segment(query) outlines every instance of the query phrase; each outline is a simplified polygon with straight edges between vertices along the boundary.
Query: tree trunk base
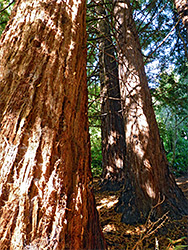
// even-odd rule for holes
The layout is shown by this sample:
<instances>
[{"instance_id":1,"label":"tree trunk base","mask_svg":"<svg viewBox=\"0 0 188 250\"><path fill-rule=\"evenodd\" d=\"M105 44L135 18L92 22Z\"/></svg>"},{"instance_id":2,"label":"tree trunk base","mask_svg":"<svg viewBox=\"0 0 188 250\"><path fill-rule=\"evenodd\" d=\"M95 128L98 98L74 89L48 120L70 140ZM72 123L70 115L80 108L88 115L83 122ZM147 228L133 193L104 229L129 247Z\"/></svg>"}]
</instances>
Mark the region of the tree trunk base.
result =
<instances>
[{"instance_id":1,"label":"tree trunk base","mask_svg":"<svg viewBox=\"0 0 188 250\"><path fill-rule=\"evenodd\" d=\"M173 191L171 196L168 194L164 194L162 198L156 204L152 204L152 200L146 198L143 193L136 195L136 192L132 189L124 189L115 208L116 212L122 213L121 221L127 224L134 225L139 224L143 224L149 219L151 221L155 221L161 218L166 214L169 218L179 220L184 216L188 215L188 201L183 194L184 193L180 190L176 184ZM176 194L176 196L172 195Z\"/></svg>"}]
</instances>

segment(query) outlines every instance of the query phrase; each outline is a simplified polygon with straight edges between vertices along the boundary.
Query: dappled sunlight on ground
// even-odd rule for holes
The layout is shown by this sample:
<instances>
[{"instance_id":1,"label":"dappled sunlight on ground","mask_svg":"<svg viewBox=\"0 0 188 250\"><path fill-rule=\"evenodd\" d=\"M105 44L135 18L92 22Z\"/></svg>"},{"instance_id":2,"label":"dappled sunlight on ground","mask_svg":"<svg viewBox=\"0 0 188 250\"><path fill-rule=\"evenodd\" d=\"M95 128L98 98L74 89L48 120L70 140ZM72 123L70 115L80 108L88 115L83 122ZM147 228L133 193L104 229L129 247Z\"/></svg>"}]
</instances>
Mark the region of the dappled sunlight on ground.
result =
<instances>
[{"instance_id":1,"label":"dappled sunlight on ground","mask_svg":"<svg viewBox=\"0 0 188 250\"><path fill-rule=\"evenodd\" d=\"M114 195L112 196L106 197L101 200L100 201L99 205L97 207L98 211L99 210L104 207L107 206L105 207L110 208L114 206L118 201L118 197Z\"/></svg>"},{"instance_id":2,"label":"dappled sunlight on ground","mask_svg":"<svg viewBox=\"0 0 188 250\"><path fill-rule=\"evenodd\" d=\"M103 230L103 233L107 232L116 231L117 229L114 224L109 224L104 226L102 232Z\"/></svg>"},{"instance_id":3,"label":"dappled sunlight on ground","mask_svg":"<svg viewBox=\"0 0 188 250\"><path fill-rule=\"evenodd\" d=\"M188 244L187 239L183 239L181 238L187 236L187 225L188 217L184 217L179 221L174 221L168 220L164 221L164 225L160 224L160 222L155 224L150 222L144 225L131 226L121 222L121 213L116 213L114 209L118 201L119 196L121 191L116 192L108 191L101 192L100 189L99 179L94 179L94 186L97 209L99 213L101 228L105 237L108 246L108 250L153 250L157 249L162 250L173 249L169 239L173 240L176 244L183 245ZM176 180L185 193L188 188L188 177L182 179L181 177Z\"/></svg>"}]
</instances>

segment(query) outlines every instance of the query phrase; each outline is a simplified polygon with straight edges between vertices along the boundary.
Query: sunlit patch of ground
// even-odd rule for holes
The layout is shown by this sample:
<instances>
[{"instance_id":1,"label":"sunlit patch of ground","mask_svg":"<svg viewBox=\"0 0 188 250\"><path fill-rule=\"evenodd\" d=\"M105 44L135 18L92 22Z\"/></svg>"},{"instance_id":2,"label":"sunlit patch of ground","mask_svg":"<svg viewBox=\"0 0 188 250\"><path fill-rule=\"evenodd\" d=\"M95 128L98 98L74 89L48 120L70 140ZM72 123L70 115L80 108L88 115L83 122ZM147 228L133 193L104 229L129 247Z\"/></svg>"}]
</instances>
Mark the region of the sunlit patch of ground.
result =
<instances>
[{"instance_id":1,"label":"sunlit patch of ground","mask_svg":"<svg viewBox=\"0 0 188 250\"><path fill-rule=\"evenodd\" d=\"M97 207L99 214L101 227L106 240L108 246L108 250L160 250L170 250L175 249L171 243L169 239L171 239L174 243L174 245L183 245L188 244L187 239L181 239L188 236L188 217L184 217L182 220L176 221L172 221L168 220L166 221L162 227L159 222L154 228L159 227L155 232L150 235L148 235L153 224L141 225L135 226L127 225L121 222L121 214L116 213L114 209L115 205L117 204L120 192L107 192L109 191L102 192L98 191L100 190L99 179L94 179L94 185ZM178 178L177 182L185 193L188 188L188 178L186 179ZM188 249L188 248L177 248L180 249Z\"/></svg>"},{"instance_id":2,"label":"sunlit patch of ground","mask_svg":"<svg viewBox=\"0 0 188 250\"><path fill-rule=\"evenodd\" d=\"M100 209L105 207L110 208L114 206L118 201L118 197L115 195L111 195L113 196L106 197L101 200L100 201L99 206L98 204L97 208L99 211Z\"/></svg>"}]
</instances>

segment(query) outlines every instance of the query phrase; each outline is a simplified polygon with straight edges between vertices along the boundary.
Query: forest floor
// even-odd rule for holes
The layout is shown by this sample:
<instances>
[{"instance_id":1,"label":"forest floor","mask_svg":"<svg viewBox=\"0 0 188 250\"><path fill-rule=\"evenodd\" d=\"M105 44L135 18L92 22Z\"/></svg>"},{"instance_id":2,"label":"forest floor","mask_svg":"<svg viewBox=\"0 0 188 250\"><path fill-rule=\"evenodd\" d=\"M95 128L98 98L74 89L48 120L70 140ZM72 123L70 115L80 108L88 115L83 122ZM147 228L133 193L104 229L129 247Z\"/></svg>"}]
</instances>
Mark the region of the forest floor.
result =
<instances>
[{"instance_id":1,"label":"forest floor","mask_svg":"<svg viewBox=\"0 0 188 250\"><path fill-rule=\"evenodd\" d=\"M161 250L184 249L188 249L188 247L182 247L188 244L188 216L184 217L180 220L175 220L173 221L167 218L163 218L155 223L149 222L144 225L132 226L121 222L121 214L115 212L114 208L116 203L117 203L120 192L114 192L110 191L100 192L100 178L94 178L94 184L95 196L98 210L99 214L101 227L109 250L149 250L147 249L156 250ZM176 181L188 199L188 175L177 178L176 177Z\"/></svg>"}]
</instances>

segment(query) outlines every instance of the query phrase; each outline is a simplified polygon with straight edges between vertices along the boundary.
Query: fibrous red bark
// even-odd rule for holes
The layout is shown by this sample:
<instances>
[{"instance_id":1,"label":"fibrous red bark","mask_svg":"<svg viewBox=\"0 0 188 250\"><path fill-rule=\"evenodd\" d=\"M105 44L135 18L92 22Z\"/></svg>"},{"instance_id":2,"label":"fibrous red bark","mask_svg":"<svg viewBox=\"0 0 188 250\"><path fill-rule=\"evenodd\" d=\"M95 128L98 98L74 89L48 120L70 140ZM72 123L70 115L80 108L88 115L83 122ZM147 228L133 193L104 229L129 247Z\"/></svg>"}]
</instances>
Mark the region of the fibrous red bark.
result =
<instances>
[{"instance_id":1,"label":"fibrous red bark","mask_svg":"<svg viewBox=\"0 0 188 250\"><path fill-rule=\"evenodd\" d=\"M0 58L0 202L0 249L57 249L105 249L105 244L100 229L91 183L92 179L90 167L90 146L88 129L87 108L86 59L86 42L85 1L77 0L73 1L53 0L34 0L30 1L18 0L15 6L8 24L1 37Z\"/></svg>"}]
</instances>

